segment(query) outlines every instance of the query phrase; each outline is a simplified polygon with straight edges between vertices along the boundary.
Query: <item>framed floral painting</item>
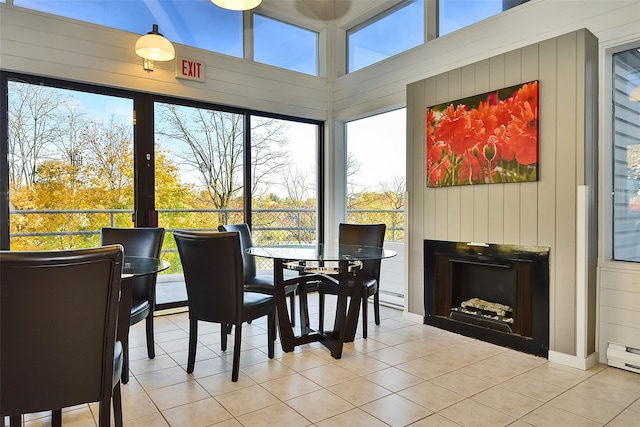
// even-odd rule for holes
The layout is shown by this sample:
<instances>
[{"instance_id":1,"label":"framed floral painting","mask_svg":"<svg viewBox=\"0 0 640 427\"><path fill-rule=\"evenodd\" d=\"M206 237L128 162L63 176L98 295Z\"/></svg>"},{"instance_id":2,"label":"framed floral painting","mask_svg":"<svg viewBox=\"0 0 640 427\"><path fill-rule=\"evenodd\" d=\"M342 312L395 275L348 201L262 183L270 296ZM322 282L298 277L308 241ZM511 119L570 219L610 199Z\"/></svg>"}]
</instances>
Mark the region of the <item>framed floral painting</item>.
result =
<instances>
[{"instance_id":1,"label":"framed floral painting","mask_svg":"<svg viewBox=\"0 0 640 427\"><path fill-rule=\"evenodd\" d=\"M426 170L428 187L536 181L538 177L538 81L533 81L456 101L428 107L426 111Z\"/></svg>"}]
</instances>

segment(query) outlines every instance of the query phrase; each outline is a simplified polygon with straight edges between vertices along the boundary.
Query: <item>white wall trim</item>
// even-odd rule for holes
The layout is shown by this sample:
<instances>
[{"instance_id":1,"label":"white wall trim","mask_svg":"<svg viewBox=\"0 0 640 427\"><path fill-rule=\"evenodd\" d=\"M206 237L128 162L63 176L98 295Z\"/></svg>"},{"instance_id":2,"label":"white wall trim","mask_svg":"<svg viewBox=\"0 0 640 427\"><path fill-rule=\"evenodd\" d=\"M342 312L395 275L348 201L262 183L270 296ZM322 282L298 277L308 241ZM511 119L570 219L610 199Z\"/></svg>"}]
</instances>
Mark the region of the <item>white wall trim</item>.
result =
<instances>
[{"instance_id":1,"label":"white wall trim","mask_svg":"<svg viewBox=\"0 0 640 427\"><path fill-rule=\"evenodd\" d=\"M587 280L588 274L588 226L589 222L588 201L588 186L584 185L577 186L576 199L577 210L576 219L576 349L577 357L582 358L587 358L588 332L588 298L587 294L588 284Z\"/></svg>"},{"instance_id":2,"label":"white wall trim","mask_svg":"<svg viewBox=\"0 0 640 427\"><path fill-rule=\"evenodd\" d=\"M575 356L550 350L548 354L548 360L552 362L575 368L583 370L587 370L599 363L599 358L598 353L595 352L585 358Z\"/></svg>"}]
</instances>

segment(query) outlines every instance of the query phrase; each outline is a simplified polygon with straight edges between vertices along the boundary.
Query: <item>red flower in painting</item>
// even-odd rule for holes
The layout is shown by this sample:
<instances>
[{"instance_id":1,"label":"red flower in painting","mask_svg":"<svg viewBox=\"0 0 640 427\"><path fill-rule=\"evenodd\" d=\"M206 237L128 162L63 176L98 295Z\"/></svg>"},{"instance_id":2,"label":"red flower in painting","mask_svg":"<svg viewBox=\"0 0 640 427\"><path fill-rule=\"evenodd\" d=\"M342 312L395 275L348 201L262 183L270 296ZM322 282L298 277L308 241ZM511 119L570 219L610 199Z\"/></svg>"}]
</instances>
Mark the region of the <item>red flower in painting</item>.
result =
<instances>
[{"instance_id":1,"label":"red flower in painting","mask_svg":"<svg viewBox=\"0 0 640 427\"><path fill-rule=\"evenodd\" d=\"M458 105L455 109L452 103L441 118L435 133L435 137L436 141L441 141L448 142L455 154L460 155L470 148L469 141L467 137L467 132L470 127L470 119L467 113L466 106Z\"/></svg>"},{"instance_id":2,"label":"red flower in painting","mask_svg":"<svg viewBox=\"0 0 640 427\"><path fill-rule=\"evenodd\" d=\"M467 155L463 157L462 163L458 172L458 176L460 183L471 183L474 181L478 181L480 177L481 167L480 162L477 156L474 152L478 150L474 150Z\"/></svg>"},{"instance_id":3,"label":"red flower in painting","mask_svg":"<svg viewBox=\"0 0 640 427\"><path fill-rule=\"evenodd\" d=\"M537 115L537 110L533 109L531 104L528 100L521 103L516 103L520 108L517 114L514 115L507 127L508 141L509 146L515 154L515 157L518 163L526 165L537 163L538 158L537 145L538 124ZM517 99L517 93L514 99Z\"/></svg>"},{"instance_id":4,"label":"red flower in painting","mask_svg":"<svg viewBox=\"0 0 640 427\"><path fill-rule=\"evenodd\" d=\"M529 104L530 108L537 113L538 107L538 82L534 81L523 85L514 95L512 98L516 105L524 105L525 103Z\"/></svg>"},{"instance_id":5,"label":"red flower in painting","mask_svg":"<svg viewBox=\"0 0 640 427\"><path fill-rule=\"evenodd\" d=\"M513 182L535 180L537 172L538 150L537 144L538 132L538 81L516 87L504 89L489 93L483 101L472 97L465 102L446 104L427 109L426 125L427 153L427 177L429 185L433 186L501 182Z\"/></svg>"}]
</instances>

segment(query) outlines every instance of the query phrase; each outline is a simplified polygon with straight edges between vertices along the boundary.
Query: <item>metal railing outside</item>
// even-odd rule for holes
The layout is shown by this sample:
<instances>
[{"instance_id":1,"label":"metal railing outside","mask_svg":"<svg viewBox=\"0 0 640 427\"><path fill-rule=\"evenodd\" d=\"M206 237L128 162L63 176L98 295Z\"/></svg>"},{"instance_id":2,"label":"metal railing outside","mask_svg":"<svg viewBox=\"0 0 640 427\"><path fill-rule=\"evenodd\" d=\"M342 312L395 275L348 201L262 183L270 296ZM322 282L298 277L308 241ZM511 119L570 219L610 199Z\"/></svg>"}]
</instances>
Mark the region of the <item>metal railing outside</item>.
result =
<instances>
[{"instance_id":1,"label":"metal railing outside","mask_svg":"<svg viewBox=\"0 0 640 427\"><path fill-rule=\"evenodd\" d=\"M100 242L100 228L105 227L131 227L133 210L124 209L54 210L10 210L10 240L12 250L58 250L97 246ZM316 241L316 230L317 212L312 209L279 208L281 209L256 209L252 211L253 219L252 233L255 245L282 244L302 244ZM230 224L243 222L243 211L239 209L159 209L158 214L159 225L167 230L162 252L164 257L173 265L165 274L181 272L176 246L171 231L179 229L217 230L218 224ZM348 210L348 222L356 223L387 223L386 241L404 241L404 211L392 210Z\"/></svg>"}]
</instances>

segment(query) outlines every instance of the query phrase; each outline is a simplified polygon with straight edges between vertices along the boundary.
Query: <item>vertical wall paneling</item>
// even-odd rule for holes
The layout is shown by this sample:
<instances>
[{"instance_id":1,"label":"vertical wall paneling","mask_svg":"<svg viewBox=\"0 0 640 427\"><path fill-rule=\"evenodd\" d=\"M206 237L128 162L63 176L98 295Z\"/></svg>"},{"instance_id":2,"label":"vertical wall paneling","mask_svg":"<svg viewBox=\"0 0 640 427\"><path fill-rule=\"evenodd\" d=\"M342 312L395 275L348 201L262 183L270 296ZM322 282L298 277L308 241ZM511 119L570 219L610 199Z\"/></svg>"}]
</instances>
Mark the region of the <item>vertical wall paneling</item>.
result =
<instances>
[{"instance_id":1,"label":"vertical wall paneling","mask_svg":"<svg viewBox=\"0 0 640 427\"><path fill-rule=\"evenodd\" d=\"M550 309L549 317L550 325L555 325L557 321L555 313L556 299L556 273L557 265L555 253L556 230L557 226L556 219L556 147L557 143L556 130L558 119L556 115L557 108L557 81L556 76L558 71L556 66L557 50L556 41L553 39L539 43L539 158L538 205L538 245L550 247L550 293L549 297ZM555 328L550 327L550 348L555 348Z\"/></svg>"},{"instance_id":2,"label":"vertical wall paneling","mask_svg":"<svg viewBox=\"0 0 640 427\"><path fill-rule=\"evenodd\" d=\"M505 217L504 226L504 236L505 242L516 244L522 244L521 236L527 225L521 221L522 212L521 208L522 198L522 192L526 185L520 183L514 184L504 184L504 212ZM505 61L503 81L501 87L506 87L522 83L521 74L522 67L521 60L521 49L504 54Z\"/></svg>"},{"instance_id":3,"label":"vertical wall paneling","mask_svg":"<svg viewBox=\"0 0 640 427\"><path fill-rule=\"evenodd\" d=\"M585 153L587 159L585 173L588 186L588 204L587 208L589 213L587 259L588 312L587 349L588 355L598 351L596 338L597 330L597 317L598 253L598 226L599 222L598 205L599 184L598 173L599 168L598 125L599 121L594 119L598 114L599 99L598 82L598 48L598 39L592 34L585 31L584 36L586 41L585 80L585 110L584 119L585 139L587 146Z\"/></svg>"},{"instance_id":4,"label":"vertical wall paneling","mask_svg":"<svg viewBox=\"0 0 640 427\"><path fill-rule=\"evenodd\" d=\"M597 40L585 30L580 30L424 79L426 104L418 105L415 97L409 108L422 109L427 106L534 80L539 80L539 178L537 182L480 185L449 188L424 188L425 199L434 199L436 210L410 210L409 215L422 214L423 235L413 237L410 252L421 250L419 237L458 241L479 241L495 243L535 245L550 247L550 350L575 356L576 328L576 206L578 175L590 155L585 128L590 120L596 120L595 111L589 112L586 108L585 86L595 83L597 70L591 69L585 73L585 51L592 50L597 56ZM411 266L410 280L423 281L423 271ZM409 146L407 152L417 156L423 152L424 141L420 141L420 146ZM589 228L589 239L595 239L597 227ZM588 274L595 274L595 265L588 265ZM588 313L595 311L594 305L589 303ZM411 259L408 264L413 265L418 259ZM422 122L414 125L424 127L424 116ZM590 330L588 342L593 339Z\"/></svg>"},{"instance_id":5,"label":"vertical wall paneling","mask_svg":"<svg viewBox=\"0 0 640 427\"><path fill-rule=\"evenodd\" d=\"M556 167L557 171L556 190L556 219L557 223L555 248L556 260L560 268L556 270L556 283L563 286L556 286L556 322L555 327L557 337L555 351L575 355L575 320L576 219L577 163L584 160L577 158L576 142L577 110L585 108L576 105L577 87L576 75L577 61L577 33L572 33L557 38L557 128Z\"/></svg>"},{"instance_id":6,"label":"vertical wall paneling","mask_svg":"<svg viewBox=\"0 0 640 427\"><path fill-rule=\"evenodd\" d=\"M537 217L538 209L538 192L539 186L531 183L521 184L520 213L520 220L523 225L520 232L520 244L538 246L538 221ZM532 46L521 49L521 69L520 82L526 82L538 79L538 57L539 53L537 44Z\"/></svg>"},{"instance_id":7,"label":"vertical wall paneling","mask_svg":"<svg viewBox=\"0 0 640 427\"><path fill-rule=\"evenodd\" d=\"M424 190L426 183L425 176L425 154L424 143L419 143L425 139L425 110L421 107L425 105L426 81L420 81L407 86L407 140L412 142L416 155L407 157L406 177L421 177L407 181L407 198L406 209L416 213L416 215L407 215L405 221L408 225L408 230L413 230L414 232L405 236L405 249L415 248L414 255L423 258L423 247L422 240L418 237L426 234L428 229L434 229L434 224L426 224L422 219L428 216L426 210L433 207L433 203L428 202L428 196ZM405 295L405 309L412 313L423 313L423 287L408 286ZM405 277L409 277L408 271Z\"/></svg>"}]
</instances>

